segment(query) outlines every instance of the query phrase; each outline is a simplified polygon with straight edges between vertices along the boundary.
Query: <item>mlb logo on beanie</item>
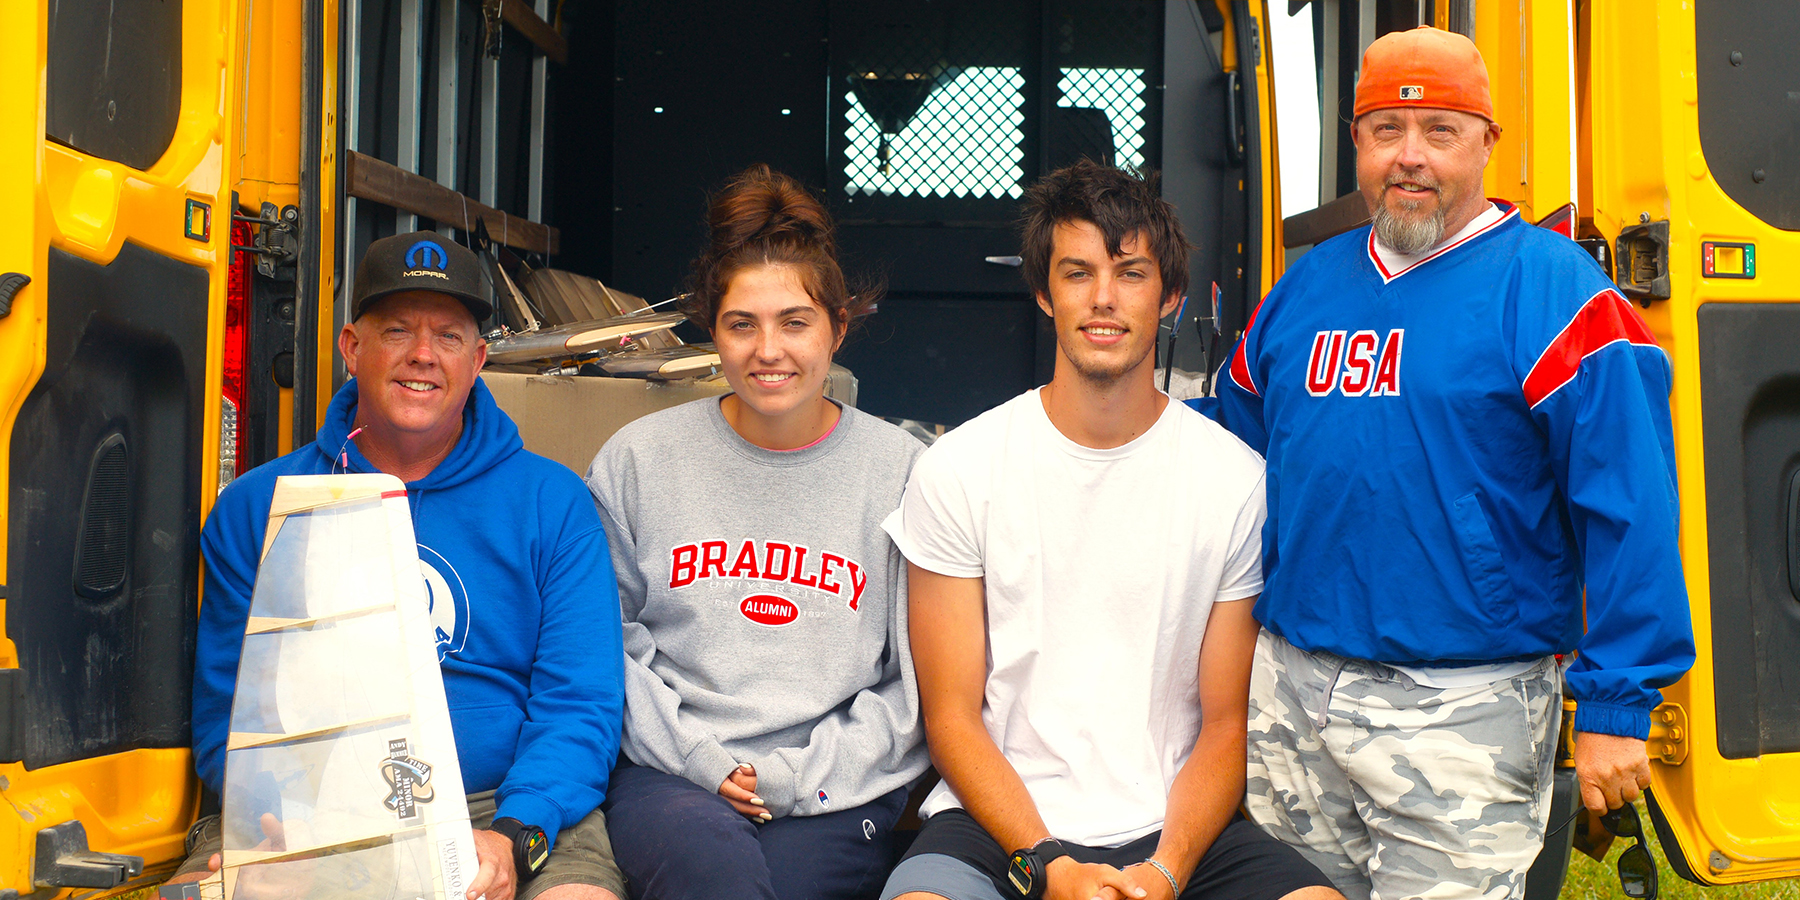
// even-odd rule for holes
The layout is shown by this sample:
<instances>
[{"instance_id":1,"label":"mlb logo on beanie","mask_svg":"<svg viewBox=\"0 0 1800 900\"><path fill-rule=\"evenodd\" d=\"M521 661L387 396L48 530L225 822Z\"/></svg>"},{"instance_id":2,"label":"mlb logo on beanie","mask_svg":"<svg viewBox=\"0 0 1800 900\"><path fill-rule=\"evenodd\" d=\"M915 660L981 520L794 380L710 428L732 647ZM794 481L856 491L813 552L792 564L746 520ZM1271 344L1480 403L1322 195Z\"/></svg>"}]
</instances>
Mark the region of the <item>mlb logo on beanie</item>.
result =
<instances>
[{"instance_id":1,"label":"mlb logo on beanie","mask_svg":"<svg viewBox=\"0 0 1800 900\"><path fill-rule=\"evenodd\" d=\"M1412 85L1407 85L1399 87L1399 99L1405 101L1420 101L1424 99L1424 90L1422 86Z\"/></svg>"}]
</instances>

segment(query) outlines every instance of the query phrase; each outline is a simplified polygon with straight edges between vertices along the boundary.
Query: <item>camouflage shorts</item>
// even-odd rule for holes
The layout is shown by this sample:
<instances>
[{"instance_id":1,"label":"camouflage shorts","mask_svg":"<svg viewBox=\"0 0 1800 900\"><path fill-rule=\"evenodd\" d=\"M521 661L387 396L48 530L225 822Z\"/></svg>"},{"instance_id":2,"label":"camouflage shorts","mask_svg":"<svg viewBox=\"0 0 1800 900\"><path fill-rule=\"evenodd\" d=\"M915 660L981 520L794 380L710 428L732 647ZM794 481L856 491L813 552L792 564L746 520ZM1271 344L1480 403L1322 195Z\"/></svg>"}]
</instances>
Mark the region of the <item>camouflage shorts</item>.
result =
<instances>
[{"instance_id":1,"label":"camouflage shorts","mask_svg":"<svg viewBox=\"0 0 1800 900\"><path fill-rule=\"evenodd\" d=\"M1526 873L1542 845L1548 812L1560 710L1560 675L1551 656L1521 676L1467 688L1430 688L1383 664L1306 652L1265 630L1259 634L1250 690L1246 810L1254 823L1301 851L1351 900L1418 898L1516 898L1522 896Z\"/></svg>"}]
</instances>

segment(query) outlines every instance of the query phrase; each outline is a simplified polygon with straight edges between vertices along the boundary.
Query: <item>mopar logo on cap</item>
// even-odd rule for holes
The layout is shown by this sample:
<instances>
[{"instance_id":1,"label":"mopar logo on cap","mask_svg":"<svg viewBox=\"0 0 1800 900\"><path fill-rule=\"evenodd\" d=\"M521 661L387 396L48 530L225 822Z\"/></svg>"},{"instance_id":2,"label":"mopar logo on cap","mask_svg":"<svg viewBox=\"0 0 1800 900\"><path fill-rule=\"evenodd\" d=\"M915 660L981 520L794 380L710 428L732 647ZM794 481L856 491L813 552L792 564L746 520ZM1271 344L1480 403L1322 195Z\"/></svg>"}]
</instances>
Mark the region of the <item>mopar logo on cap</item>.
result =
<instances>
[{"instance_id":1,"label":"mopar logo on cap","mask_svg":"<svg viewBox=\"0 0 1800 900\"><path fill-rule=\"evenodd\" d=\"M1403 85L1399 87L1399 99L1406 101L1419 101L1424 99L1424 91L1422 86L1416 85Z\"/></svg>"},{"instance_id":2,"label":"mopar logo on cap","mask_svg":"<svg viewBox=\"0 0 1800 900\"><path fill-rule=\"evenodd\" d=\"M447 268L448 258L442 246L432 240L421 240L413 245L407 252L404 259L406 265L409 269L432 268L443 270Z\"/></svg>"}]
</instances>

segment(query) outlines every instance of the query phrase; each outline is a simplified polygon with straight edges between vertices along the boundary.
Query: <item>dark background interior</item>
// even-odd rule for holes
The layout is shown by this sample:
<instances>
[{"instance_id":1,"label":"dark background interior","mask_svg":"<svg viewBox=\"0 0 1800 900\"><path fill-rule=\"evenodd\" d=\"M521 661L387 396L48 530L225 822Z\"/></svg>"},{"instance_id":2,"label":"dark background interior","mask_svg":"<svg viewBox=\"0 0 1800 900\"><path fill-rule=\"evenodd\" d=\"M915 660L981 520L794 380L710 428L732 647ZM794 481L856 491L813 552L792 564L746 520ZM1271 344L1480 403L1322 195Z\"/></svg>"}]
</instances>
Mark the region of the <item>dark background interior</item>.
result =
<instances>
[{"instance_id":1,"label":"dark background interior","mask_svg":"<svg viewBox=\"0 0 1800 900\"><path fill-rule=\"evenodd\" d=\"M1014 269L983 260L1018 253L1012 196L900 196L854 192L848 181L845 130L851 73L1007 66L1020 72L1019 184L1079 157L1112 150L1079 111L1058 110L1060 69L1080 67L1144 69L1142 152L1144 166L1165 170L1165 194L1179 209L1194 244L1192 320L1211 281L1218 280L1239 323L1244 297L1238 270L1245 219L1239 169L1226 157L1224 79L1210 35L1222 26L1209 3L1150 4L1131 0L967 0L963 2L811 0L742 4L617 0L564 6L570 63L552 67L554 138L546 217L562 231L562 254L552 264L594 276L654 302L679 292L693 256L703 244L706 195L748 165L763 161L822 192L840 223L844 262L851 277L881 280L888 291L878 312L864 321L838 357L860 377L860 406L876 414L955 424L1048 378L1054 340ZM1201 341L1190 322L1179 346L1181 367L1199 369ZM891 166L930 166L896 152ZM966 153L994 152L974 140Z\"/></svg>"},{"instance_id":2,"label":"dark background interior","mask_svg":"<svg viewBox=\"0 0 1800 900\"><path fill-rule=\"evenodd\" d=\"M984 260L1017 254L1017 193L1043 173L1086 155L1163 170L1164 196L1179 208L1192 243L1192 297L1176 362L1183 369L1203 369L1196 315L1203 315L1212 281L1222 286L1227 331L1241 327L1249 309L1250 193L1256 181L1230 153L1226 133L1229 84L1219 61L1224 22L1213 3L1184 0L777 0L759 3L615 0L561 6L569 62L550 65L544 220L561 230L560 254L528 261L587 274L655 303L681 292L691 258L703 247L706 197L733 174L758 161L798 178L823 196L839 222L843 262L852 280L886 287L879 310L858 324L838 358L860 378L859 406L876 414L954 425L1049 378L1054 336L1013 268ZM392 161L397 138L396 4L364 4L359 150ZM499 208L525 215L527 127L520 100L529 95L530 46L517 32L506 30L500 62ZM458 66L464 77L457 188L476 196L472 106L477 34L471 4L463 4ZM920 124L893 138L886 173L874 174L875 120L887 109L875 92L911 75L933 84L913 117L889 115L883 124ZM423 78L420 171L435 172L436 87ZM357 214L358 246L394 230L391 213ZM960 168L983 172L937 190L935 179ZM436 71L435 42L426 40L422 70ZM429 10L423 34L437 31Z\"/></svg>"}]
</instances>

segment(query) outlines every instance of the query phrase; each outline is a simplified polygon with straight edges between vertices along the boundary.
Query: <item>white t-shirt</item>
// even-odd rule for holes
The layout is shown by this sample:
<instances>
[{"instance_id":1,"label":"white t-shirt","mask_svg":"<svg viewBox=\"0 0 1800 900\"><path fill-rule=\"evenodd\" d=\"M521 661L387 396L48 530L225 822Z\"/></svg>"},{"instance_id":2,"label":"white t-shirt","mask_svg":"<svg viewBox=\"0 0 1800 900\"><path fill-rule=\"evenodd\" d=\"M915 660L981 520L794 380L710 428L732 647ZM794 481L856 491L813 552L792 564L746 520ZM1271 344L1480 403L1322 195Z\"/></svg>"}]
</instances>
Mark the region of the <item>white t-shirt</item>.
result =
<instances>
[{"instance_id":1,"label":"white t-shirt","mask_svg":"<svg viewBox=\"0 0 1800 900\"><path fill-rule=\"evenodd\" d=\"M989 663L982 717L989 734L1024 782L1050 832L1060 839L1090 846L1119 846L1162 827L1169 789L1199 734L1198 659L1212 603L1252 597L1262 590L1260 536L1265 514L1262 459L1234 436L1181 403L1171 402L1149 431L1123 447L1101 450L1078 446L1053 427L1034 389L945 434L916 463L901 504L883 525L909 561L941 575L985 578ZM925 816L962 805L946 784L937 786L920 811Z\"/></svg>"}]
</instances>

